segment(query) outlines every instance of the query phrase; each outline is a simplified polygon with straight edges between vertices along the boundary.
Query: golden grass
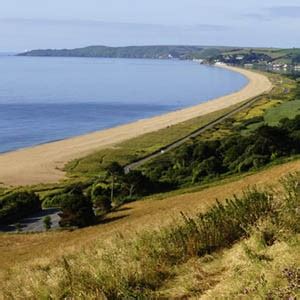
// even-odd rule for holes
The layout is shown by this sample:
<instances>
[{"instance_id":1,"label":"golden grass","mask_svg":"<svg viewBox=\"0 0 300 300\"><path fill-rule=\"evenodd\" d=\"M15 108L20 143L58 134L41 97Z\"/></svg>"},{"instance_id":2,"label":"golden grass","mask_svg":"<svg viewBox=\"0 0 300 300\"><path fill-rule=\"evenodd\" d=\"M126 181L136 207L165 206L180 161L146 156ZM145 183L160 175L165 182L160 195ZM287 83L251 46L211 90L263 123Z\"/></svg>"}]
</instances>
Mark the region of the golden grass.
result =
<instances>
[{"instance_id":1,"label":"golden grass","mask_svg":"<svg viewBox=\"0 0 300 300\"><path fill-rule=\"evenodd\" d=\"M297 299L299 296L299 280L298 283L298 291L295 291L294 298L281 295L282 292L288 290L289 286L289 282L284 273L286 269L294 270L298 269L298 277L300 273L300 235L294 236L292 245L286 241L280 241L269 247L264 247L259 239L257 235L253 235L248 240L238 243L231 249L222 253L219 258L210 265L211 269L215 271L219 270L223 270L221 280L201 297L201 299L214 299L218 298L223 299L265 299L266 295L270 294L270 299Z\"/></svg>"},{"instance_id":2,"label":"golden grass","mask_svg":"<svg viewBox=\"0 0 300 300\"><path fill-rule=\"evenodd\" d=\"M290 243L285 240L279 241L269 247L262 244L259 231L252 233L250 238L241 241L237 243L231 248L220 251L211 255L207 255L201 258L194 258L186 263L175 268L175 277L164 285L156 294L167 299L201 299L205 300L216 299L266 299L266 295L270 294L270 299L299 299L297 298L288 298L287 295L283 296L283 292L288 293L292 287L285 275L285 270L297 271L299 275L295 274L295 281L298 281L298 289L295 285L294 297L299 297L299 284L300 266L300 235L295 235Z\"/></svg>"},{"instance_id":3,"label":"golden grass","mask_svg":"<svg viewBox=\"0 0 300 300\"><path fill-rule=\"evenodd\" d=\"M103 241L108 243L120 233L125 236L131 237L142 230L156 228L168 224L172 221L183 211L191 215L196 211L204 211L215 202L216 197L221 200L234 194L237 194L249 186L254 185L259 185L264 186L273 184L284 175L295 171L299 171L300 167L300 160L273 167L268 169L235 181L212 187L198 192L176 196L160 200L150 199L128 204L123 207L118 211L110 214L107 218L107 223L97 226L74 231L72 232L67 231L36 234L13 234L15 235L3 234L0 235L0 250L1 254L0 259L2 283L5 284L5 280L7 273L12 267L23 268L27 268L31 265L41 264L50 264L65 255L80 253L83 249L87 249L95 243Z\"/></svg>"}]
</instances>

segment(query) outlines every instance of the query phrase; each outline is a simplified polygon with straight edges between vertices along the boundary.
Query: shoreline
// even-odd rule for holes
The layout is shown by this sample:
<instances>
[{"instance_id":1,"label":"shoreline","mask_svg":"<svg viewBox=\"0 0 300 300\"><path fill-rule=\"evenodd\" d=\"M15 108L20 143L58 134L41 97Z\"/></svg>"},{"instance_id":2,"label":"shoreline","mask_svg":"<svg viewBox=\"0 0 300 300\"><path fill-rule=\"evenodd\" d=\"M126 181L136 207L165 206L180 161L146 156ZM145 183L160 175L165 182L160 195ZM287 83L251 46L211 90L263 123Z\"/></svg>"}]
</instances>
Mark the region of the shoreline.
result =
<instances>
[{"instance_id":1,"label":"shoreline","mask_svg":"<svg viewBox=\"0 0 300 300\"><path fill-rule=\"evenodd\" d=\"M220 65L220 67L239 73L248 79L248 83L239 91L190 107L167 113L146 119L142 119L131 123L91 133L27 148L0 154L0 184L16 186L23 185L31 185L43 183L53 183L65 178L65 172L61 171L64 165L71 160L83 157L94 152L99 149L108 148L112 147L119 143L144 134L162 129L212 112L217 111L253 98L272 89L272 84L266 76L255 72L230 66Z\"/></svg>"}]
</instances>

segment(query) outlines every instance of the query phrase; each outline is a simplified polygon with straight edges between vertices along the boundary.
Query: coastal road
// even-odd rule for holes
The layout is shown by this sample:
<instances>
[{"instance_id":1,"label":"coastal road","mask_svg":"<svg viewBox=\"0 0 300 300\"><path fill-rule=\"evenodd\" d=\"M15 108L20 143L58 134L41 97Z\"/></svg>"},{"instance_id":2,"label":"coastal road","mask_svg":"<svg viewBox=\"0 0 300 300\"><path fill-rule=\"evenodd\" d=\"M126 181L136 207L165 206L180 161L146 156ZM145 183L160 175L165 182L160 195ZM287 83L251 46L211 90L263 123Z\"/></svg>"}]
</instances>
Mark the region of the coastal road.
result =
<instances>
[{"instance_id":1,"label":"coastal road","mask_svg":"<svg viewBox=\"0 0 300 300\"><path fill-rule=\"evenodd\" d=\"M126 174L130 172L132 170L134 170L138 168L149 161L162 155L172 150L177 148L183 144L190 139L198 136L208 130L219 124L225 120L229 118L238 113L244 109L249 107L253 104L258 100L260 96L251 99L243 103L242 104L231 111L204 126L200 128L188 135L162 148L161 148L155 152L139 160L124 167L124 170Z\"/></svg>"}]
</instances>

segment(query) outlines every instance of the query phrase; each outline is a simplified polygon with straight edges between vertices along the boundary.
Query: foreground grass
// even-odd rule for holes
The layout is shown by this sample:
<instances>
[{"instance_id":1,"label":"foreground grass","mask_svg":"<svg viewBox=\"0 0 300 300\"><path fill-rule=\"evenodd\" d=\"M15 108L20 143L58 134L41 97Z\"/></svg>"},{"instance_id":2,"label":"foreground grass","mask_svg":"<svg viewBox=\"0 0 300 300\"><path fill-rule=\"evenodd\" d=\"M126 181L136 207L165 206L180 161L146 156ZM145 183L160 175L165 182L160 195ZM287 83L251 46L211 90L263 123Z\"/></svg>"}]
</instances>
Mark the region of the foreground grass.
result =
<instances>
[{"instance_id":1,"label":"foreground grass","mask_svg":"<svg viewBox=\"0 0 300 300\"><path fill-rule=\"evenodd\" d=\"M258 225L249 237L234 245L232 248L219 251L201 258L192 258L186 263L175 268L174 269L175 274L173 279L165 283L163 287L156 293L157 298L168 299L261 299L298 299L300 295L299 274L300 276L300 235L296 234L289 237L287 236L277 239L273 245L266 245L264 238L264 234L267 224L263 223Z\"/></svg>"},{"instance_id":2,"label":"foreground grass","mask_svg":"<svg viewBox=\"0 0 300 300\"><path fill-rule=\"evenodd\" d=\"M255 185L264 186L277 184L277 180L285 174L292 172L300 171L300 161L298 160L264 169L265 170L242 176L233 177L204 187L197 187L178 191L167 194L155 195L142 201L138 201L126 204L118 210L111 213L107 216L102 224L71 232L67 231L32 234L0 234L0 250L1 254L0 259L0 284L1 282L1 276L15 266L28 269L32 263L46 262L50 265L59 258L67 254L72 254L76 255L84 249L92 245L96 240L109 241L120 232L128 238L133 236L138 232L147 228L152 229L172 223L173 219L183 211L189 215L193 215L196 212L205 212L210 206L214 204L216 198L221 199L232 196L232 194L238 194L249 186Z\"/></svg>"},{"instance_id":3,"label":"foreground grass","mask_svg":"<svg viewBox=\"0 0 300 300\"><path fill-rule=\"evenodd\" d=\"M121 235L111 245L106 245L99 241L89 248L77 255L68 255L51 264L40 264L32 267L28 276L21 270L13 274L13 278L2 290L7 299L61 299L65 298L78 299L150 299L160 297L172 298L180 294L178 287L183 292L182 297L205 296L209 299L237 298L240 294L249 298L279 296L290 297L300 292L299 279L299 253L294 251L300 248L298 235L300 231L298 211L300 207L298 182L293 176L283 183L284 190L266 191L255 189L248 190L241 196L232 198L223 204L217 203L205 213L200 213L194 217L183 216L166 227L141 233L136 238L128 239ZM277 255L286 252L284 258Z\"/></svg>"},{"instance_id":4,"label":"foreground grass","mask_svg":"<svg viewBox=\"0 0 300 300\"><path fill-rule=\"evenodd\" d=\"M171 226L152 232L145 232L133 240L127 240L119 237L114 246L101 250L101 245L97 245L90 252L84 253L79 256L71 256L65 257L54 266L41 266L34 271L34 279L14 287L14 291L6 290L6 297L19 298L77 298L87 295L94 298L102 295L110 299L125 299L150 296L151 292L161 286L164 281L172 277L172 266L186 262L189 258L206 254L230 245L247 233L247 228L252 225L261 217L268 214L272 209L272 195L258 190L246 191L240 199L236 197L226 201L226 204L217 203L207 213L201 214L194 218L189 218L184 215L181 222L177 221Z\"/></svg>"},{"instance_id":5,"label":"foreground grass","mask_svg":"<svg viewBox=\"0 0 300 300\"><path fill-rule=\"evenodd\" d=\"M175 278L162 287L157 294L166 298L181 297L197 299L297 299L300 295L300 232L298 211L300 206L298 181L289 179L289 186L276 204L276 212L260 220L249 232L248 236L235 244L231 248L222 250L200 258L194 258L177 268Z\"/></svg>"}]
</instances>

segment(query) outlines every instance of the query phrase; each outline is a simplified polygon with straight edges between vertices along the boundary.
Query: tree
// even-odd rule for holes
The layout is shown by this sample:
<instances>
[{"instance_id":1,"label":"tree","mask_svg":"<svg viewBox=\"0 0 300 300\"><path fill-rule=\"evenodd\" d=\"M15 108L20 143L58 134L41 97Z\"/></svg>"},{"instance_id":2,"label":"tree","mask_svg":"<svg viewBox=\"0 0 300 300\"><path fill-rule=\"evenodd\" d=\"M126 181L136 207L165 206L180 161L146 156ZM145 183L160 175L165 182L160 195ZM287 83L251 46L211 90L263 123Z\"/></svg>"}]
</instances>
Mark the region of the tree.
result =
<instances>
[{"instance_id":1,"label":"tree","mask_svg":"<svg viewBox=\"0 0 300 300\"><path fill-rule=\"evenodd\" d=\"M90 199L84 195L82 189L77 188L72 190L67 194L64 195L63 200L61 204L62 213L60 215L61 219L59 223L61 227L66 227L75 226L80 228L85 227L91 225L95 223L95 216L92 203Z\"/></svg>"},{"instance_id":2,"label":"tree","mask_svg":"<svg viewBox=\"0 0 300 300\"><path fill-rule=\"evenodd\" d=\"M20 223L17 223L14 225L17 232L21 232L22 231L22 227Z\"/></svg>"},{"instance_id":3,"label":"tree","mask_svg":"<svg viewBox=\"0 0 300 300\"><path fill-rule=\"evenodd\" d=\"M100 184L97 184L93 186L91 194L92 200L93 203L96 208L105 213L109 212L111 210L112 206L111 199L110 201L109 191Z\"/></svg>"},{"instance_id":4,"label":"tree","mask_svg":"<svg viewBox=\"0 0 300 300\"><path fill-rule=\"evenodd\" d=\"M222 165L222 161L217 158L213 156L196 165L193 169L192 183L194 183L198 182L203 178L209 176L215 176L218 174L222 173L223 169Z\"/></svg>"},{"instance_id":5,"label":"tree","mask_svg":"<svg viewBox=\"0 0 300 300\"><path fill-rule=\"evenodd\" d=\"M109 178L110 176L111 182L111 192L110 199L111 203L113 202L114 198L114 187L116 179L123 176L124 174L124 168L117 162L112 162L107 166L106 171Z\"/></svg>"},{"instance_id":6,"label":"tree","mask_svg":"<svg viewBox=\"0 0 300 300\"><path fill-rule=\"evenodd\" d=\"M131 199L134 193L143 194L146 192L150 184L148 178L139 171L133 170L127 174L123 177L122 184L123 188L127 191L128 195Z\"/></svg>"},{"instance_id":7,"label":"tree","mask_svg":"<svg viewBox=\"0 0 300 300\"><path fill-rule=\"evenodd\" d=\"M0 224L10 224L16 222L25 217L36 212L41 211L41 203L40 199L38 195L32 192L26 191L16 191L4 196L0 198Z\"/></svg>"},{"instance_id":8,"label":"tree","mask_svg":"<svg viewBox=\"0 0 300 300\"><path fill-rule=\"evenodd\" d=\"M44 228L48 231L50 228L51 230L52 222L52 221L50 216L45 216L43 219Z\"/></svg>"}]
</instances>

